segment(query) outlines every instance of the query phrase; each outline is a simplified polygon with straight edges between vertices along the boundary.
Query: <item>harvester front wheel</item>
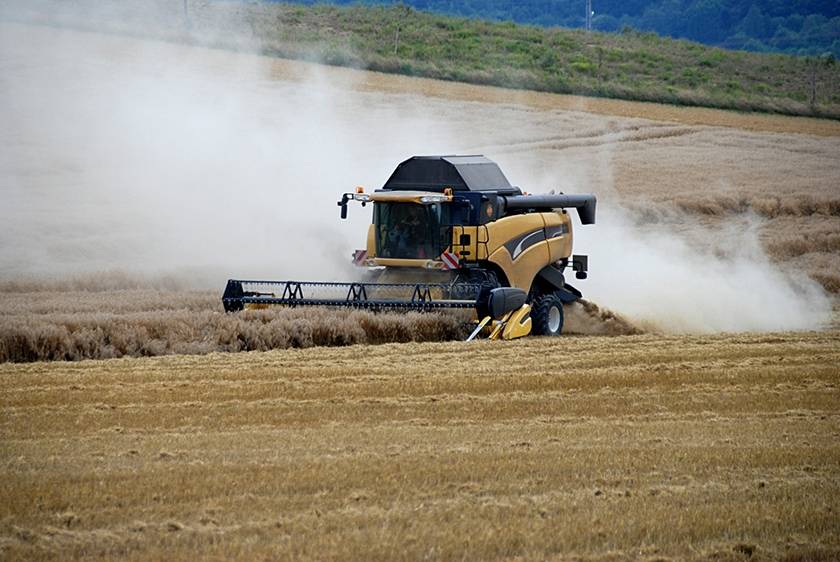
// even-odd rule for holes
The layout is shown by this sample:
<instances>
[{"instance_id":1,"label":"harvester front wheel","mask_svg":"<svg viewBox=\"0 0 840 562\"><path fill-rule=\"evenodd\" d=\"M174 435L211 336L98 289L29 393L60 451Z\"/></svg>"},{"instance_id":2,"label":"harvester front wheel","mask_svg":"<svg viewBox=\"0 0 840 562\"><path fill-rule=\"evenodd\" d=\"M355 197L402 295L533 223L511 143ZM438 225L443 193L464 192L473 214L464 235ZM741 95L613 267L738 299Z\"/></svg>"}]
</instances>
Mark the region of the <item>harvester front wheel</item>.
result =
<instances>
[{"instance_id":1,"label":"harvester front wheel","mask_svg":"<svg viewBox=\"0 0 840 562\"><path fill-rule=\"evenodd\" d=\"M564 322L563 303L559 295L555 293L549 293L540 296L533 301L531 314L532 324L532 333L536 335L557 336L562 332Z\"/></svg>"}]
</instances>

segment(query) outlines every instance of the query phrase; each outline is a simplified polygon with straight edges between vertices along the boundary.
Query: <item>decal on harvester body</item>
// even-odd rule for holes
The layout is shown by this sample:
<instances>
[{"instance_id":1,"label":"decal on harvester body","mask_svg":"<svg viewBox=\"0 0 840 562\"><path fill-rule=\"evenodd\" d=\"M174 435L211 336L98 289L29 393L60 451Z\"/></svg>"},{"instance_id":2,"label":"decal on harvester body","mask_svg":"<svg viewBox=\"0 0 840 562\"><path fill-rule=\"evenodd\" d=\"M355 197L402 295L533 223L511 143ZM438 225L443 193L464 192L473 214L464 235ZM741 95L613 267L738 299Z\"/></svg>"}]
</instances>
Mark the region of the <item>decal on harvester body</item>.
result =
<instances>
[{"instance_id":1,"label":"decal on harvester body","mask_svg":"<svg viewBox=\"0 0 840 562\"><path fill-rule=\"evenodd\" d=\"M545 230L547 239L551 239L556 238L568 233L569 231L568 225L564 223L557 226L547 226Z\"/></svg>"},{"instance_id":2,"label":"decal on harvester body","mask_svg":"<svg viewBox=\"0 0 840 562\"><path fill-rule=\"evenodd\" d=\"M545 231L544 227L528 233L527 233L504 244L511 256L511 259L515 261L523 252L533 245L546 240Z\"/></svg>"}]
</instances>

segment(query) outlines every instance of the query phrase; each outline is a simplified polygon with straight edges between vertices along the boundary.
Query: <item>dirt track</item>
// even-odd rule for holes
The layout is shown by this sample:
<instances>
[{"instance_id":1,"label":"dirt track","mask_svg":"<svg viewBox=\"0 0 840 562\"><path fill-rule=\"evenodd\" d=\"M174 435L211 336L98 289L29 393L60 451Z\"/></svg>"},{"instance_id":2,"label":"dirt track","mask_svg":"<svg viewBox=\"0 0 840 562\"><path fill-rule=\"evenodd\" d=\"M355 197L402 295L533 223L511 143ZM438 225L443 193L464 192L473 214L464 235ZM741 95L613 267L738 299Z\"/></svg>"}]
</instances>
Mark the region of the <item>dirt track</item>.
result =
<instances>
[{"instance_id":1,"label":"dirt track","mask_svg":"<svg viewBox=\"0 0 840 562\"><path fill-rule=\"evenodd\" d=\"M409 91L429 96L461 101L478 101L497 104L515 103L541 110L557 110L580 111L596 115L629 118L640 118L691 125L730 127L749 131L806 134L831 137L840 136L840 122L834 120L791 117L756 113L747 113L695 107L683 107L664 104L553 94L529 91L514 91L507 89L377 73L365 73L360 88L366 90L397 93ZM277 75L284 76L295 73L294 66L301 63L293 61L276 61ZM354 71L345 71L352 76Z\"/></svg>"}]
</instances>

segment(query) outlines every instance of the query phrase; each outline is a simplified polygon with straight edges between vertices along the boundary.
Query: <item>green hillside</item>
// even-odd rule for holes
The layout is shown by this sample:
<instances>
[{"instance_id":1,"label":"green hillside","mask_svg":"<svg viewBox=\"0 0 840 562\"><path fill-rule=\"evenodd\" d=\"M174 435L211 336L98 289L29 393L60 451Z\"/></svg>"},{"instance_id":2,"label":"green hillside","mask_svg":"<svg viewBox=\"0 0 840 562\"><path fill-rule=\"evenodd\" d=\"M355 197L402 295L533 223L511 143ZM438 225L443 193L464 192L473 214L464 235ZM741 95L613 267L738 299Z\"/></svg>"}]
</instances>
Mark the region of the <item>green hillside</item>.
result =
<instances>
[{"instance_id":1,"label":"green hillside","mask_svg":"<svg viewBox=\"0 0 840 562\"><path fill-rule=\"evenodd\" d=\"M223 47L258 50L266 54L402 74L542 91L735 109L840 118L840 65L831 57L799 57L726 50L640 32L604 33L473 20L420 12L405 6L379 7L317 5L310 6L269 3L217 3L189 0L185 17L182 2L139 0L122 3L103 13L100 2L78 0L61 4L80 7L70 13L54 11L55 2L30 0L20 12L5 12L7 17L159 37Z\"/></svg>"},{"instance_id":2,"label":"green hillside","mask_svg":"<svg viewBox=\"0 0 840 562\"><path fill-rule=\"evenodd\" d=\"M256 7L256 12L271 12L272 17L257 17L253 21L258 36L266 40L266 51L281 55L301 51L301 45L318 46L325 61L331 64L350 64L383 71L527 89L728 108L840 116L840 67L830 59L821 60L724 50L685 41L662 38L654 34L634 32L612 34L481 21L430 14L400 7L384 8L273 5ZM812 76L817 83L812 105Z\"/></svg>"},{"instance_id":3,"label":"green hillside","mask_svg":"<svg viewBox=\"0 0 840 562\"><path fill-rule=\"evenodd\" d=\"M789 54L814 55L831 53L840 58L840 3L832 0L590 0L594 14L591 20L592 28L599 31L618 31L627 26L676 38L684 38L715 46L760 51L785 52ZM357 3L372 5L407 4L417 9L457 16L549 26L576 28L586 27L586 3L582 0L467 0L456 2L449 0L328 0L328 3L343 5ZM298 0L305 4L323 3L324 0Z\"/></svg>"}]
</instances>

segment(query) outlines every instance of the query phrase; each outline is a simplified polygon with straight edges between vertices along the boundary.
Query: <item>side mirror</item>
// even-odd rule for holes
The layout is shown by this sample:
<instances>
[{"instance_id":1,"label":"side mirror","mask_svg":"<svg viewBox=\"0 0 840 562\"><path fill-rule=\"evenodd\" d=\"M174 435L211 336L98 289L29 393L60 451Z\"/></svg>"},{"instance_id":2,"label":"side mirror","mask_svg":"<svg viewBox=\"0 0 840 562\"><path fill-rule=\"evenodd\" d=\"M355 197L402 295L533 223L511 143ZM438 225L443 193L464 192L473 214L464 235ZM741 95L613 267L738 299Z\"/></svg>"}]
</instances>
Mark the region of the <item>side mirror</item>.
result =
<instances>
[{"instance_id":1,"label":"side mirror","mask_svg":"<svg viewBox=\"0 0 840 562\"><path fill-rule=\"evenodd\" d=\"M572 255L572 267L575 272L576 279L587 279L588 263L588 256L584 255Z\"/></svg>"},{"instance_id":2,"label":"side mirror","mask_svg":"<svg viewBox=\"0 0 840 562\"><path fill-rule=\"evenodd\" d=\"M341 207L340 215L342 219L346 219L348 214L347 203L351 199L350 194L344 193L341 199L337 204Z\"/></svg>"}]
</instances>

